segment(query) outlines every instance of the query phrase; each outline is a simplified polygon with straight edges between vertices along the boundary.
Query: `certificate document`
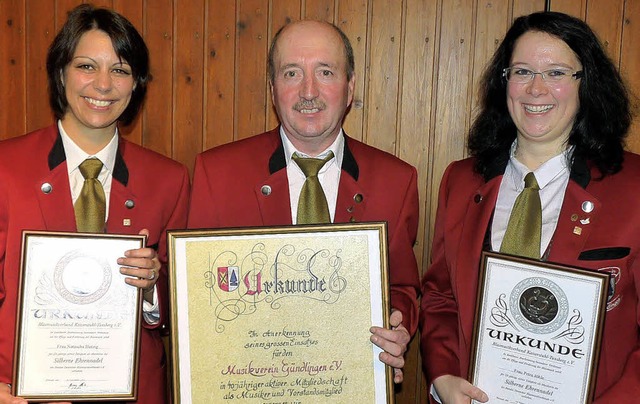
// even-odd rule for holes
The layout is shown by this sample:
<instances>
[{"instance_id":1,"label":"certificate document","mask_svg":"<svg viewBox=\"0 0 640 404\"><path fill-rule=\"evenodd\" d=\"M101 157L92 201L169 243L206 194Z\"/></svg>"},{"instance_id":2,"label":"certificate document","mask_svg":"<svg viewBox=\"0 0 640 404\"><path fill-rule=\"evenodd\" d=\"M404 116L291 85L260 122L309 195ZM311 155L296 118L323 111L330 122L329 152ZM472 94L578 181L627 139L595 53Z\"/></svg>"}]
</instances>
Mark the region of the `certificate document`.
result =
<instances>
[{"instance_id":1,"label":"certificate document","mask_svg":"<svg viewBox=\"0 0 640 404\"><path fill-rule=\"evenodd\" d=\"M483 253L471 365L471 382L486 392L492 403L520 403L525 404L554 403L559 404L590 403L592 398L608 289L609 274L492 253Z\"/></svg>"},{"instance_id":2,"label":"certificate document","mask_svg":"<svg viewBox=\"0 0 640 404\"><path fill-rule=\"evenodd\" d=\"M51 401L116 400L136 399L140 316L140 294L138 289L126 284L116 259L123 256L126 250L140 248L146 244L144 236L92 235L73 233L30 232L26 230L23 235L19 309L14 367L14 394L27 399Z\"/></svg>"},{"instance_id":3,"label":"certificate document","mask_svg":"<svg viewBox=\"0 0 640 404\"><path fill-rule=\"evenodd\" d=\"M377 358L381 350L371 343L369 330L372 325L384 327L388 319L388 294L386 238L386 223L363 223L357 224L183 231L169 232L170 284L171 299L174 397L176 403L371 403L391 403L393 399L391 371Z\"/></svg>"}]
</instances>

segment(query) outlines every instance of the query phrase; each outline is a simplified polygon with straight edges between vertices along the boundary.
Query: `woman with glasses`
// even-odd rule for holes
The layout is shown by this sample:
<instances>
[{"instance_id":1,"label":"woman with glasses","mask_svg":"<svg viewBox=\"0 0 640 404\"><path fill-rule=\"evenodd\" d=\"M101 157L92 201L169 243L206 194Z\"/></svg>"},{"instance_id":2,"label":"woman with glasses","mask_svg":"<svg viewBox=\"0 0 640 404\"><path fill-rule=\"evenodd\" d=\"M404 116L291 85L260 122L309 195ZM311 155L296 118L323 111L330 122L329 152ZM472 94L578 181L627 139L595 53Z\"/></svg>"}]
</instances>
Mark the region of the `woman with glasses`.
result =
<instances>
[{"instance_id":1,"label":"woman with glasses","mask_svg":"<svg viewBox=\"0 0 640 404\"><path fill-rule=\"evenodd\" d=\"M423 278L421 310L421 344L423 363L432 396L443 403L469 403L471 398L481 402L495 399L467 381L471 351L481 255L482 250L521 256L609 273L611 278L600 360L596 375L595 397L597 403L634 402L640 394L639 311L640 261L636 259L640 246L640 157L623 149L631 118L628 94L619 74L591 29L581 20L556 12L539 12L516 19L488 65L481 83L480 111L471 128L468 140L470 158L452 163L447 169L441 183L430 267ZM529 213L526 220L518 213L525 204Z\"/></svg>"}]
</instances>

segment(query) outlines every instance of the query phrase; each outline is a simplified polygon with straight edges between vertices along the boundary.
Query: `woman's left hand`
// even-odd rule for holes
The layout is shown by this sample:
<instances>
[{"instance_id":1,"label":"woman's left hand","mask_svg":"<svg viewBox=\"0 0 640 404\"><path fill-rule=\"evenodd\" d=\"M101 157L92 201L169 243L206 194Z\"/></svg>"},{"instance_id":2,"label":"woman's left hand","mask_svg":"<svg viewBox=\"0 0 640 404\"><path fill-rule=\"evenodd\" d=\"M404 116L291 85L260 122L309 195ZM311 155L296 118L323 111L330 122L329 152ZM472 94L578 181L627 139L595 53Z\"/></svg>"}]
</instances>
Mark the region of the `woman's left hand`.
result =
<instances>
[{"instance_id":1,"label":"woman's left hand","mask_svg":"<svg viewBox=\"0 0 640 404\"><path fill-rule=\"evenodd\" d=\"M146 247L132 250L127 250L124 257L120 257L116 262L121 265L120 272L124 275L126 275L125 282L130 285L140 288L145 292L145 300L152 301L153 290L160 274L161 265L156 252L154 249ZM150 231L144 229L138 234L148 236Z\"/></svg>"}]
</instances>

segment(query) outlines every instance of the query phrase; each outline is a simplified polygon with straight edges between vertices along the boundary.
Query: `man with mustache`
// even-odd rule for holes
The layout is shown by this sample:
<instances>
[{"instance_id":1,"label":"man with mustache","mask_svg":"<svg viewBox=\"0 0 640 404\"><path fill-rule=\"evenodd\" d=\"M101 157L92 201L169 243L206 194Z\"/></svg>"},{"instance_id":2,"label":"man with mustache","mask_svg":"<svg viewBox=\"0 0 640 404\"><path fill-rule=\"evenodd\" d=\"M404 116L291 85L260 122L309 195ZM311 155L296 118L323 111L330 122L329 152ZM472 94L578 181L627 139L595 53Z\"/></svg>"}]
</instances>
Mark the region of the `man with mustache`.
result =
<instances>
[{"instance_id":1,"label":"man with mustache","mask_svg":"<svg viewBox=\"0 0 640 404\"><path fill-rule=\"evenodd\" d=\"M418 227L418 205L417 174L415 168L391 155L348 137L342 130L342 122L353 97L355 81L353 51L348 39L340 29L330 23L315 21L298 21L284 26L275 36L269 52L269 79L274 103L281 125L272 131L211 149L199 155L196 160L188 227L193 228L209 228L255 226L270 226L316 222L330 222L334 223L384 221L388 222L389 256L389 273L392 312L389 323L392 329L371 327L371 341L385 351L380 356L381 360L394 368L394 381L399 384L403 379L404 353L417 325L417 302L419 279L413 248ZM300 156L320 159L321 168L317 175L327 202L325 220L309 219L304 216L305 204L299 204L301 191L307 178L299 162Z\"/></svg>"}]
</instances>

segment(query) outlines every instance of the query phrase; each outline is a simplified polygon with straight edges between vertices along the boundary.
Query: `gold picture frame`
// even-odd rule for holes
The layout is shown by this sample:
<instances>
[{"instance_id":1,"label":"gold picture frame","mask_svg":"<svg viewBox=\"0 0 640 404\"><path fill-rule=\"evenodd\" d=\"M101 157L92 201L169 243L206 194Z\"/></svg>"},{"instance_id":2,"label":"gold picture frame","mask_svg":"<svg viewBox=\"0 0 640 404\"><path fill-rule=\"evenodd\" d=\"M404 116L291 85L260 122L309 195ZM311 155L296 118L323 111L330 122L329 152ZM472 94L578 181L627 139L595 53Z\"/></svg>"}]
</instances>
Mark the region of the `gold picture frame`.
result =
<instances>
[{"instance_id":1,"label":"gold picture frame","mask_svg":"<svg viewBox=\"0 0 640 404\"><path fill-rule=\"evenodd\" d=\"M380 349L371 343L369 328L373 325L387 327L389 314L388 264L386 222L369 223L168 231L170 273L173 398L175 403L243 401L271 402L338 403L350 402L383 404L393 404L393 383L391 369L378 360Z\"/></svg>"}]
</instances>

